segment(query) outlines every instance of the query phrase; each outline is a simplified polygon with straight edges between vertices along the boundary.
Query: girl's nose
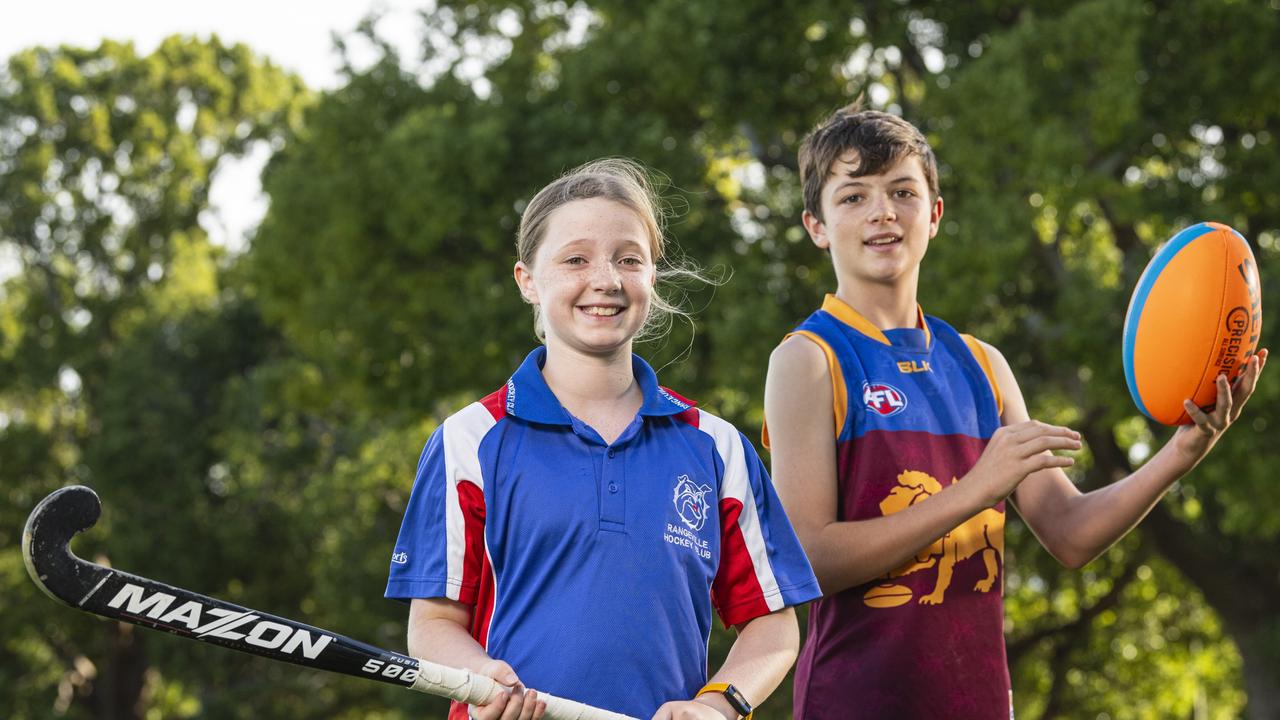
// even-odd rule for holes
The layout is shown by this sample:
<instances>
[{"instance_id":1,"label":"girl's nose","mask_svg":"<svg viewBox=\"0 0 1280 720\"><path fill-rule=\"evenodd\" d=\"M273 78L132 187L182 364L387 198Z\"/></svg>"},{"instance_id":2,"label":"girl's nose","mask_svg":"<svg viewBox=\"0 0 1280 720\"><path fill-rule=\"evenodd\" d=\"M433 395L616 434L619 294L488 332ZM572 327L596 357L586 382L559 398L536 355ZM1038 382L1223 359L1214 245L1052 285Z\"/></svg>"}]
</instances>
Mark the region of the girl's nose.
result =
<instances>
[{"instance_id":1,"label":"girl's nose","mask_svg":"<svg viewBox=\"0 0 1280 720\"><path fill-rule=\"evenodd\" d=\"M615 291L621 287L621 277L613 263L607 261L597 265L597 269L593 275L593 285L598 289L609 291Z\"/></svg>"}]
</instances>

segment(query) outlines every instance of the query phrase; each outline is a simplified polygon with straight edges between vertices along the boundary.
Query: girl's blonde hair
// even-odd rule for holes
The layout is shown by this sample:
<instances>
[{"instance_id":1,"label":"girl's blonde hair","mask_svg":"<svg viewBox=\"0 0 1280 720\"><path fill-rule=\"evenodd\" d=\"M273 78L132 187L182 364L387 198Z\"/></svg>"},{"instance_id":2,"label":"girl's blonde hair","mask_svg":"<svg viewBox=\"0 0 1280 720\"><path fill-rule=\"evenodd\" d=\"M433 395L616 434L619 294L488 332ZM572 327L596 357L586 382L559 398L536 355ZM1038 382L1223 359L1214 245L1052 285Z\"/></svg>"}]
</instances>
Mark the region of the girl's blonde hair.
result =
<instances>
[{"instance_id":1,"label":"girl's blonde hair","mask_svg":"<svg viewBox=\"0 0 1280 720\"><path fill-rule=\"evenodd\" d=\"M691 320L689 314L665 296L666 286L673 285L680 291L684 281L716 283L705 276L699 267L686 262L674 263L666 261L665 225L670 212L643 165L626 158L605 158L589 162L569 171L539 191L523 211L516 242L517 259L531 268L538 247L545 237L549 220L554 211L573 201L600 198L621 204L634 212L645 228L658 278L658 285L652 294L648 314L634 340L639 341L665 336L675 315ZM534 305L534 329L539 340L546 340L539 307Z\"/></svg>"}]
</instances>

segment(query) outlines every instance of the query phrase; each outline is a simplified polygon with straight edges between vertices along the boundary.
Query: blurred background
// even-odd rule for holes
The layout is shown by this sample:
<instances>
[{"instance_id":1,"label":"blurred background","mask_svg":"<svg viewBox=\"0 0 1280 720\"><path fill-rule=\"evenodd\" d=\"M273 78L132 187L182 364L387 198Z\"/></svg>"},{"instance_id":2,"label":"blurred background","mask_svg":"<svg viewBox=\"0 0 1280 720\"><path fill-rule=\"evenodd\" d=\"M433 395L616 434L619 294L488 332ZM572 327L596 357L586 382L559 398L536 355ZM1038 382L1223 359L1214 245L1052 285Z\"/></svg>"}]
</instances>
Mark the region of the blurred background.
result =
<instances>
[{"instance_id":1,"label":"blurred background","mask_svg":"<svg viewBox=\"0 0 1280 720\"><path fill-rule=\"evenodd\" d=\"M390 553L423 441L444 416L499 386L535 342L530 315L510 280L515 225L533 191L568 168L601 155L631 156L665 172L671 236L690 260L733 276L724 286L686 288L696 321L641 349L669 384L758 437L764 373L771 348L835 286L828 260L802 232L797 142L820 117L858 96L921 125L939 153L946 214L921 276L922 307L1004 350L1037 417L1081 429L1088 445L1071 474L1082 489L1103 486L1142 464L1170 433L1138 415L1123 384L1119 338L1130 291L1158 243L1195 221L1228 222L1254 243L1268 307L1275 307L1280 236L1280 0L1053 0L945 2L441 0L346 10L325 26L319 9L298 3L210 4L149 39L132 33L157 19L126 4L81 11L64 2L55 23L6 11L0 90L0 709L7 718L444 718L445 702L363 681L296 668L89 617L53 603L26 577L19 546L24 517L47 492L70 482L94 486L105 503L103 520L75 545L80 556L403 651L406 609L382 598ZM1267 377L1235 431L1126 539L1080 572L1061 569L1014 517L1007 528L1005 628L1018 718L1280 718L1280 487L1275 470L1280 381ZM789 718L790 681L756 716ZM292 59L288 43L319 45L320 65ZM249 18L244 35L213 33L231 15ZM717 663L730 639L719 629L712 642Z\"/></svg>"}]
</instances>

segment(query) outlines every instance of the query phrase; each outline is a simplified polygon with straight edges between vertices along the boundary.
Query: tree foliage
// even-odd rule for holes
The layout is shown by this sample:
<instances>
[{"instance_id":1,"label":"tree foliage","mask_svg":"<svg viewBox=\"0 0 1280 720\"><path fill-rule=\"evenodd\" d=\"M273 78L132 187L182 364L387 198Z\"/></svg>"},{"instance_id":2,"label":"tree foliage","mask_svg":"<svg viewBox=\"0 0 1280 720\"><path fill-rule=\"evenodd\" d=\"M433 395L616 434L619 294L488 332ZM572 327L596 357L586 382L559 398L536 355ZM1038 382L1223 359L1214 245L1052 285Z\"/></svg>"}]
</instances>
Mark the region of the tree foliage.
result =
<instances>
[{"instance_id":1,"label":"tree foliage","mask_svg":"<svg viewBox=\"0 0 1280 720\"><path fill-rule=\"evenodd\" d=\"M1128 294L1157 244L1196 220L1227 221L1253 240L1269 308L1280 223L1280 170L1272 160L1280 133L1280 61L1259 49L1280 45L1276 4L1113 0L952 3L643 3L443 0L425 14L422 64L381 46L383 59L309 102L296 83L242 48L175 38L144 59L127 46L29 51L13 58L0 82L0 243L23 266L0 295L0 453L8 502L0 507L0 585L14 614L0 638L19 663L0 662L0 691L25 718L114 707L119 716L420 717L444 705L375 686L226 655L166 638L148 639L49 608L25 578L15 545L22 518L42 493L70 479L94 483L108 505L103 525L77 547L83 555L103 548L118 565L389 646L402 647L404 610L379 598L420 444L446 414L502 383L534 341L530 317L510 279L519 212L541 184L583 161L606 155L630 155L664 172L672 236L685 256L727 277L723 285L679 288L696 316L644 349L667 382L748 430L760 426L764 367L775 343L834 286L828 259L804 237L794 150L809 125L859 94L920 124L940 154L946 213L921 275L923 307L1003 349L1037 417L1078 427L1088 439L1072 477L1083 489L1106 485L1142 463L1169 433L1138 417L1123 385L1118 346ZM1271 717L1280 711L1280 615L1276 608L1277 493L1268 469L1280 385L1266 381L1235 431L1129 537L1080 573L1061 569L1017 521L1007 527L1006 630L1019 717ZM263 177L272 206L247 253L233 262L209 246L197 223L217 161L268 138L277 150ZM762 708L762 717L788 716L789 686ZM712 654L722 656L731 636L717 631Z\"/></svg>"},{"instance_id":2,"label":"tree foliage","mask_svg":"<svg viewBox=\"0 0 1280 720\"><path fill-rule=\"evenodd\" d=\"M212 472L219 460L220 410L230 381L270 358L274 333L235 292L224 296L220 278L221 250L211 246L199 222L220 160L242 153L255 141L280 141L288 124L297 120L304 95L298 81L256 57L244 46L173 37L148 56L138 56L132 45L106 42L96 49L31 49L11 57L0 79L0 247L19 272L5 278L0 296L0 437L5 500L0 521L0 563L5 569L4 649L22 662L0 664L0 690L10 717L122 717L144 712L187 717L199 711L200 672L187 651L132 631L55 611L23 575L19 541L25 515L44 494L72 480L95 486L110 507L98 531L78 546L81 553L180 584L217 590L208 578L233 586L242 572L258 593L273 569L252 559L259 525L273 525L275 514L227 520L225 503Z\"/></svg>"}]
</instances>

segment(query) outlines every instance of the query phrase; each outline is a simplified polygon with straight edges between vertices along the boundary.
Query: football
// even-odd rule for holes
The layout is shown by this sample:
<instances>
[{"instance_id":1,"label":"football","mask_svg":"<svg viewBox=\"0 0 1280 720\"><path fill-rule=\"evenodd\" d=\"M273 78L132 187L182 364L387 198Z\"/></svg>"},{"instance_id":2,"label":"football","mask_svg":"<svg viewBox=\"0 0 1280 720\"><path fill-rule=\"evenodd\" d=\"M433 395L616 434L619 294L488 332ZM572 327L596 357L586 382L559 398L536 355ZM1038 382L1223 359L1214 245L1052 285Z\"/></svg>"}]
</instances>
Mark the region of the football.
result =
<instances>
[{"instance_id":1,"label":"football","mask_svg":"<svg viewBox=\"0 0 1280 720\"><path fill-rule=\"evenodd\" d=\"M1186 398L1202 408L1210 408L1216 403L1216 376L1224 374L1233 382L1256 349L1262 324L1261 291L1258 270L1250 245L1241 234L1224 224L1205 222L1184 229L1159 248L1139 279L1129 305L1123 330L1123 361L1127 387L1140 412L1167 426L1192 423L1182 404Z\"/></svg>"},{"instance_id":2,"label":"football","mask_svg":"<svg viewBox=\"0 0 1280 720\"><path fill-rule=\"evenodd\" d=\"M875 608L884 608L900 606L911 600L913 592L906 586L891 584L881 584L873 587L864 594L864 601L867 606Z\"/></svg>"}]
</instances>

